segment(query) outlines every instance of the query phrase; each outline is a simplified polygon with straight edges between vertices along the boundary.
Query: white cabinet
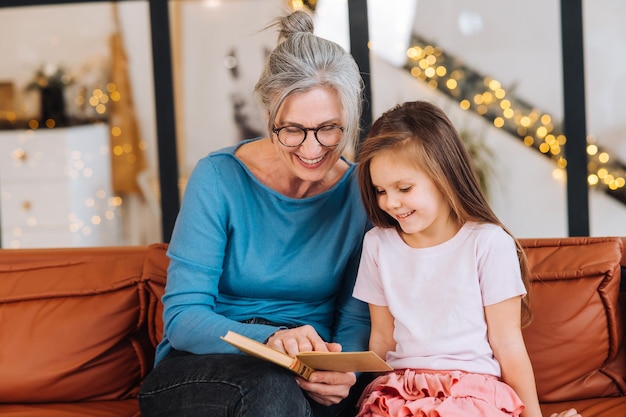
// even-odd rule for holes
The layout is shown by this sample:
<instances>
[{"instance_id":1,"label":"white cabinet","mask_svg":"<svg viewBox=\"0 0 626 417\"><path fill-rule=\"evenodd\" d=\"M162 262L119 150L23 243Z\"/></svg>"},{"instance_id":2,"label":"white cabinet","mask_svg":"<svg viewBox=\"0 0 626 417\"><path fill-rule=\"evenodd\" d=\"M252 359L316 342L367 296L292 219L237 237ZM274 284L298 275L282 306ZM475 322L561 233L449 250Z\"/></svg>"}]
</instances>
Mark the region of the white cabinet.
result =
<instances>
[{"instance_id":1,"label":"white cabinet","mask_svg":"<svg viewBox=\"0 0 626 417\"><path fill-rule=\"evenodd\" d=\"M112 194L112 188L108 124L95 124L75 127L31 130L10 130L0 131L0 227L3 248L107 246L120 244L121 231L120 210L121 200Z\"/></svg>"}]
</instances>

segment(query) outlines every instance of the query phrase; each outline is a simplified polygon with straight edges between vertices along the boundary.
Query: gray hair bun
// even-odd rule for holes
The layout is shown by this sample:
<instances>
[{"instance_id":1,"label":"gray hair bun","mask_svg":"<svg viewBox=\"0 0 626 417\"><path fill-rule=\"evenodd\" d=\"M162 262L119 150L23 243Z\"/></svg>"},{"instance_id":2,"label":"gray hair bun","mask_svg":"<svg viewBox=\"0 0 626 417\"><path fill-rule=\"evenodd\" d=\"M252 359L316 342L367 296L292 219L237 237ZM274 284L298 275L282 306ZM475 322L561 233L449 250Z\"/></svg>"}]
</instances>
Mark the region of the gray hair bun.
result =
<instances>
[{"instance_id":1,"label":"gray hair bun","mask_svg":"<svg viewBox=\"0 0 626 417\"><path fill-rule=\"evenodd\" d=\"M314 33L314 25L312 17L307 13L301 10L299 10L282 17L277 23L280 28L279 33L279 41L283 40L296 33Z\"/></svg>"}]
</instances>

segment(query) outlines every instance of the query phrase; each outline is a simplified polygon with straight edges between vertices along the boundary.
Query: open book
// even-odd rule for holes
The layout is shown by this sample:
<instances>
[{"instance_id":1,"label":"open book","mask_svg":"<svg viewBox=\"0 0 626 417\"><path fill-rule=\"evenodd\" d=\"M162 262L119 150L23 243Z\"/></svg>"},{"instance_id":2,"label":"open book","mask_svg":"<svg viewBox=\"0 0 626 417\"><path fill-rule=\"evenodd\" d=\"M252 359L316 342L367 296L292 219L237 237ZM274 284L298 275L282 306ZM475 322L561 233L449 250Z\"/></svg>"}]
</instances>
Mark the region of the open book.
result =
<instances>
[{"instance_id":1,"label":"open book","mask_svg":"<svg viewBox=\"0 0 626 417\"><path fill-rule=\"evenodd\" d=\"M314 370L346 372L380 372L389 371L394 369L382 359L374 351L348 352L302 352L293 357L247 337L229 330L221 339L231 344L243 352L256 357L267 360L291 370L304 378L308 380Z\"/></svg>"}]
</instances>

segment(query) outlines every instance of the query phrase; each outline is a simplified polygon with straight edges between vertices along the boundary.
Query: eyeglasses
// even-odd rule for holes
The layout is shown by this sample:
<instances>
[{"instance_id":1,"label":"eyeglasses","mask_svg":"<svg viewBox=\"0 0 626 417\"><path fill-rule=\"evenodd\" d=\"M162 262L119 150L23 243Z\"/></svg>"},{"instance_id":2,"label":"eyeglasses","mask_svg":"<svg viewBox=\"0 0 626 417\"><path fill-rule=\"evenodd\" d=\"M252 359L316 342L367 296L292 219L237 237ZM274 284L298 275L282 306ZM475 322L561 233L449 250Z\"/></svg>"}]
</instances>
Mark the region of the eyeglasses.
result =
<instances>
[{"instance_id":1,"label":"eyeglasses","mask_svg":"<svg viewBox=\"0 0 626 417\"><path fill-rule=\"evenodd\" d=\"M315 138L319 144L325 147L336 147L339 143L343 135L344 128L336 125L326 125L316 128L307 128L295 126L286 126L279 128L273 128L272 130L277 136L281 144L287 147L299 147L306 139L308 131L313 131Z\"/></svg>"}]
</instances>

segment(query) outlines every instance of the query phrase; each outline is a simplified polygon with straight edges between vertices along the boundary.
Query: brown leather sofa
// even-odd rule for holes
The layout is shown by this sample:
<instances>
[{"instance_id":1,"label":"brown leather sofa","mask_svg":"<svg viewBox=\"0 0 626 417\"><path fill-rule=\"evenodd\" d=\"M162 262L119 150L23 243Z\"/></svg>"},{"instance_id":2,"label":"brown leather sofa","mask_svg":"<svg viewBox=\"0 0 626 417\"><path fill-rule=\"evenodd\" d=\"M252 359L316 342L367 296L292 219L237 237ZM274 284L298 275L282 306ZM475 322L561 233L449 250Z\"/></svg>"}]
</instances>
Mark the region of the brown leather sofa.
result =
<instances>
[{"instance_id":1,"label":"brown leather sofa","mask_svg":"<svg viewBox=\"0 0 626 417\"><path fill-rule=\"evenodd\" d=\"M159 299L163 292L168 262L164 243L145 247L126 247L59 249L0 250L0 416L71 417L77 416L114 417L139 416L136 396L140 385L152 366L155 346L162 334L161 307ZM535 370L538 389L545 415L571 407L577 407L585 417L626 417L626 352L624 346L624 317L626 293L623 288L620 302L620 265L626 265L622 239L618 238L523 239L534 273L533 294L534 320L524 333Z\"/></svg>"}]
</instances>

